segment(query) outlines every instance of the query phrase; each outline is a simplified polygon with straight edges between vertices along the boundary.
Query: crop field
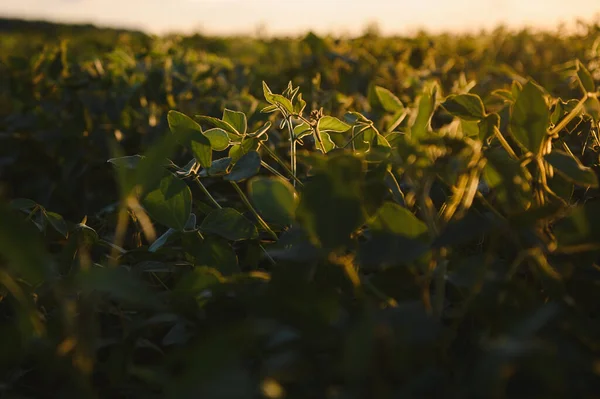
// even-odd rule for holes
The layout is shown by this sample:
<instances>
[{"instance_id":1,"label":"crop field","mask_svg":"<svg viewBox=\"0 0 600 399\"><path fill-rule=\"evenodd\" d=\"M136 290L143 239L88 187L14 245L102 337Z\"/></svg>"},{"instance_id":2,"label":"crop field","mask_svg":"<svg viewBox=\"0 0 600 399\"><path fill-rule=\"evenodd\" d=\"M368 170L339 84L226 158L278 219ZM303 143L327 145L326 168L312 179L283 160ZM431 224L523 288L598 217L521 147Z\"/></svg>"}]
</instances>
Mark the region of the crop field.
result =
<instances>
[{"instance_id":1,"label":"crop field","mask_svg":"<svg viewBox=\"0 0 600 399\"><path fill-rule=\"evenodd\" d=\"M312 33L294 38L185 36L149 36L141 32L0 19L0 398L206 398L211 399L600 398L600 24L581 24L575 32L495 29L475 35L417 33L409 37L384 37L373 28L354 38L322 37Z\"/></svg>"}]
</instances>

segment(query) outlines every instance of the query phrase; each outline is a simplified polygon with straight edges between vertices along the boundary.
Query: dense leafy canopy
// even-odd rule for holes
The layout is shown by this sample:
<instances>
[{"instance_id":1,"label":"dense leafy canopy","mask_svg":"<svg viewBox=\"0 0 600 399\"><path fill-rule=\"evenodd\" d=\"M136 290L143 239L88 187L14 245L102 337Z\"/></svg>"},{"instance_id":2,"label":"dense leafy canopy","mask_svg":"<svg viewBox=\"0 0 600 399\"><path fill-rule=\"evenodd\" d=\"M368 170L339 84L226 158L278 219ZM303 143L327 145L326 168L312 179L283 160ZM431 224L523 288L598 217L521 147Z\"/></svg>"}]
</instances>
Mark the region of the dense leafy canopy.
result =
<instances>
[{"instance_id":1,"label":"dense leafy canopy","mask_svg":"<svg viewBox=\"0 0 600 399\"><path fill-rule=\"evenodd\" d=\"M52 28L70 41L57 42L55 34L9 30L0 37L0 379L0 397L221 398L532 398L595 397L600 390L600 278L599 135L600 25L588 25L584 36L498 30L475 37L419 34L411 38L384 38L368 32L358 38L338 40L310 34L300 39L221 38L200 36L152 38L141 34L77 27Z\"/></svg>"}]
</instances>

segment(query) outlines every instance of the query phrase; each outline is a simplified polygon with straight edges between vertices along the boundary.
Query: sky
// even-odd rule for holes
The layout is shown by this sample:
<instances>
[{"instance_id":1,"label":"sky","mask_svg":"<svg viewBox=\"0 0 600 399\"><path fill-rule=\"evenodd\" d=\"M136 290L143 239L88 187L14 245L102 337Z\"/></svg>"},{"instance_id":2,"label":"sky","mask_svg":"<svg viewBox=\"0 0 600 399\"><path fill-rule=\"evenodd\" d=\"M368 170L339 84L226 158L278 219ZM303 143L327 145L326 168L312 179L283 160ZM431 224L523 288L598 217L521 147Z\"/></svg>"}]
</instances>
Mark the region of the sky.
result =
<instances>
[{"instance_id":1,"label":"sky","mask_svg":"<svg viewBox=\"0 0 600 399\"><path fill-rule=\"evenodd\" d=\"M92 23L99 25L134 28L157 34L172 32L190 33L194 31L215 34L253 33L260 25L266 29L264 33L274 35L302 33L311 30L320 33L355 34L362 32L369 23L376 22L384 34L409 33L422 28L432 32L449 31L478 31L482 28L492 29L500 24L513 28L518 28L526 26L544 29L555 29L560 23L573 24L577 18L592 22L600 13L600 0L0 0L0 16L52 20L65 22Z\"/></svg>"}]
</instances>

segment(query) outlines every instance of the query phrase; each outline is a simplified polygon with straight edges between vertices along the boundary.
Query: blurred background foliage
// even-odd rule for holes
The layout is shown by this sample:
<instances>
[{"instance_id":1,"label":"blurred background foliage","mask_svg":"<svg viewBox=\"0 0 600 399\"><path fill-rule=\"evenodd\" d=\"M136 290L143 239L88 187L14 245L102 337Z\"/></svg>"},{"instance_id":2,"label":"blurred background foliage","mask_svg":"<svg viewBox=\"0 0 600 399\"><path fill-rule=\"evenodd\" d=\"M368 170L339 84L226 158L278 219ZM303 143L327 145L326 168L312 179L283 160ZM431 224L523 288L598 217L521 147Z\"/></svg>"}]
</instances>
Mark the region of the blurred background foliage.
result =
<instances>
[{"instance_id":1,"label":"blurred background foliage","mask_svg":"<svg viewBox=\"0 0 600 399\"><path fill-rule=\"evenodd\" d=\"M578 187L558 176L548 183L562 200L526 206L535 201L521 183L533 183L528 169L491 145L484 150L489 163L481 199L440 231L404 210L428 207L404 196L430 172L437 176L428 201L438 208L449 201L448 187L490 141L488 135L470 140L472 125L461 121L460 133L410 143L388 131L392 118L375 87L387 88L408 109L419 111L436 81L443 96L471 93L481 97L486 110L500 115L499 131L506 133L511 105L529 79L538 83L553 100L554 124L574 108L583 93L573 73L579 59L593 83L600 81L600 24L581 25L577 33L495 30L474 35L430 35L423 32L410 37L381 37L375 29L353 38L320 37L312 33L296 38L181 36L154 37L138 32L0 19L0 194L5 200L0 206L0 397L383 398L464 397L481 398L596 398L600 389L600 331L597 188ZM133 154L151 155L169 132L168 111L221 118L224 107L247 114L249 133L282 121L274 114L264 114L263 80L278 94L291 82L299 87L309 110L319 109L342 120L349 110L372 120L401 159L416 158L414 163L387 163L343 155L300 154L300 174L307 177L298 208L299 228L275 229L281 236L271 253L278 266L263 256L266 232L230 239L217 227L206 228L211 203L192 185L194 217L202 218L206 231L221 233L199 238L195 222L152 247L138 213L124 215L132 220L117 247L122 188L108 159ZM597 126L598 110L592 107L566 127L569 145L583 166L598 170ZM432 315L425 299L435 278L429 264L443 257L445 290L441 295L441 314ZM241 209L234 184L205 174L207 187L218 203ZM275 128L268 129L269 148L287 160L287 135ZM441 131L457 121L447 105L434 111L430 126ZM177 165L185 165L191 152L179 148L168 157ZM307 235L344 250L324 254ZM365 232L355 207L365 208L370 218ZM560 243L576 253L552 251L555 231ZM389 231L386 220L401 220L400 231ZM426 231L436 239L425 244L420 235ZM390 191L388 177L400 179ZM510 139L519 156L525 153Z\"/></svg>"}]
</instances>

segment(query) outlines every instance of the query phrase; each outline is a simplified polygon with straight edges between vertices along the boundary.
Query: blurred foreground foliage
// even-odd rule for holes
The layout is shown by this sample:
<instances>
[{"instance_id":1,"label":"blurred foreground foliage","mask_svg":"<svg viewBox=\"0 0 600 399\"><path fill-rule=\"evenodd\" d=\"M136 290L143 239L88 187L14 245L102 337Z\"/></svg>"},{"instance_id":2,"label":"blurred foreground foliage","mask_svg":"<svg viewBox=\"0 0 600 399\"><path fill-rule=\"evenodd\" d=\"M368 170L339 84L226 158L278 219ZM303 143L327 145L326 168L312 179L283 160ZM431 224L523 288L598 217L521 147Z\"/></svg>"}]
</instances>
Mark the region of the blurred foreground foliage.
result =
<instances>
[{"instance_id":1,"label":"blurred foreground foliage","mask_svg":"<svg viewBox=\"0 0 600 399\"><path fill-rule=\"evenodd\" d=\"M600 25L582 25L577 33L497 30L472 36L418 34L410 38L385 38L370 32L355 38L339 39L311 34L298 38L149 37L142 33L49 25L31 25L5 20L0 25L0 190L0 397L223 398L595 398L600 390L600 252L599 139Z\"/></svg>"}]
</instances>

